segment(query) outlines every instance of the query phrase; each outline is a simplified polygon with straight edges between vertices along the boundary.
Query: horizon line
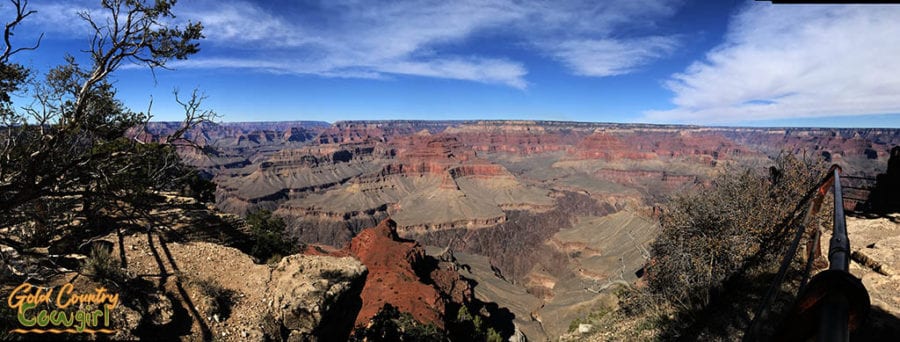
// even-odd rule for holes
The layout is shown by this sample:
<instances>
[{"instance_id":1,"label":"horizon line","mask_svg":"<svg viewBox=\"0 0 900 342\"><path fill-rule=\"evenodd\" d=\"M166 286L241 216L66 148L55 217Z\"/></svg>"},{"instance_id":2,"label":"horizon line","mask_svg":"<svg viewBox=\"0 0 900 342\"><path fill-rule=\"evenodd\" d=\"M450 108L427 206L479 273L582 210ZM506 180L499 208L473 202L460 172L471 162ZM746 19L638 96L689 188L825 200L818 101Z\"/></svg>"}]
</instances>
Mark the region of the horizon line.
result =
<instances>
[{"instance_id":1,"label":"horizon line","mask_svg":"<svg viewBox=\"0 0 900 342\"><path fill-rule=\"evenodd\" d=\"M756 129L881 129L900 130L900 127L856 126L819 126L797 125L761 125L721 124L703 124L669 123L627 122L595 121L560 120L528 119L461 119L443 120L421 119L390 119L356 120L351 119L330 121L320 120L270 120L230 121L208 122L214 124L266 124L289 123L311 123L326 124L330 126L340 123L389 123L404 122L443 123L513 122L526 123L563 123L597 125L636 126L655 126L695 128L733 128ZM181 123L184 121L176 121L152 120L148 123Z\"/></svg>"}]
</instances>

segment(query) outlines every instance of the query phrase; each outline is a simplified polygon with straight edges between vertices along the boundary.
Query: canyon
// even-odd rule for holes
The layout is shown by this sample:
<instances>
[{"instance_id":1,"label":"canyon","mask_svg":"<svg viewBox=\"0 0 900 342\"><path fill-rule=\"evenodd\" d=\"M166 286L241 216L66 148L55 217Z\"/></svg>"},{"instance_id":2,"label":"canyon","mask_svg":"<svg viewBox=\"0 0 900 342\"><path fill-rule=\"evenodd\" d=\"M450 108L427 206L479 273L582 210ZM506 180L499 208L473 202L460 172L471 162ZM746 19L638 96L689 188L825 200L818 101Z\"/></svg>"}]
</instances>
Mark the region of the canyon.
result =
<instances>
[{"instance_id":1,"label":"canyon","mask_svg":"<svg viewBox=\"0 0 900 342\"><path fill-rule=\"evenodd\" d=\"M417 321L444 326L462 303L478 303L477 307L497 306L511 322L514 331L532 340L552 340L565 333L570 321L613 302L608 288L638 281L657 232L658 205L672 194L710 183L719 172L738 166L768 167L778 153L794 153L843 165L847 175L871 179L885 170L891 147L900 144L900 129L753 128L537 121L348 121L332 123L298 122L204 124L187 132L193 145L178 145L182 159L216 184L215 205L218 210L240 216L263 208L286 220L288 233L305 246L305 254L353 256L368 268L369 278L361 291L362 307L356 325L373 317L385 302L413 315ZM153 123L130 134L144 141L161 141L180 126L169 123ZM454 269L443 276L432 270ZM421 266L441 260L440 266Z\"/></svg>"}]
</instances>

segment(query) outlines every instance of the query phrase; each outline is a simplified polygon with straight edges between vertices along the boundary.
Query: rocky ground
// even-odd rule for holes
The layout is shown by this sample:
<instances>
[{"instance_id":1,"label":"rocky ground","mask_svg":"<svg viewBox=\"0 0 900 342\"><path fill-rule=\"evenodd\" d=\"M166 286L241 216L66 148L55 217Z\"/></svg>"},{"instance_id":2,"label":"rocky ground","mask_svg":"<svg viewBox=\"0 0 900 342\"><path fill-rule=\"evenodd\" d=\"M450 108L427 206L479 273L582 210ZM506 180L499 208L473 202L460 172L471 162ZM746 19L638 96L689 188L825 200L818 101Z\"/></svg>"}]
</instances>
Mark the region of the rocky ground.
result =
<instances>
[{"instance_id":1,"label":"rocky ground","mask_svg":"<svg viewBox=\"0 0 900 342\"><path fill-rule=\"evenodd\" d=\"M473 290L477 283L468 271L468 266L460 262L449 249L443 249L432 254L426 254L426 248L414 241L401 238L397 231L397 224L391 220L384 220L376 226L364 230L343 249L338 250L326 246L310 245L302 253L314 255L352 256L366 266L369 272L360 296L361 304L356 320L356 326L364 326L374 318L387 303L401 311L409 314L418 322L449 330L454 329L450 325L458 325L456 321L460 307L466 307L469 312L476 313L491 321L497 331L507 335L515 334L509 312L505 307L490 303L490 299L475 297Z\"/></svg>"},{"instance_id":2,"label":"rocky ground","mask_svg":"<svg viewBox=\"0 0 900 342\"><path fill-rule=\"evenodd\" d=\"M352 297L354 291L359 292L367 271L356 259L297 255L285 258L275 266L255 264L249 256L233 248L205 242L179 243L166 242L159 234L125 236L124 242L128 273L141 280L149 294L132 291L130 301L147 301L150 310L144 313L138 308L123 308L122 312L128 317L123 326L117 326L119 339L132 337L195 340L214 339L228 341L263 340L265 335L280 334L279 330L272 331L273 327L284 326L290 335L311 337L321 334L322 323L336 318L325 315L333 310L330 306L342 306L342 297ZM148 312L152 317L149 325L140 325ZM344 322L344 334L349 333L352 322Z\"/></svg>"},{"instance_id":3,"label":"rocky ground","mask_svg":"<svg viewBox=\"0 0 900 342\"><path fill-rule=\"evenodd\" d=\"M851 273L855 276L861 278L869 294L872 305L872 311L870 315L871 323L879 334L892 334L893 337L900 336L900 282L900 226L900 213L893 213L884 215L847 217L848 236L851 244L852 254Z\"/></svg>"},{"instance_id":4,"label":"rocky ground","mask_svg":"<svg viewBox=\"0 0 900 342\"><path fill-rule=\"evenodd\" d=\"M248 242L240 227L227 222L231 217L211 211L189 198L167 195L168 204L152 212L150 230L127 226L102 238L93 240L91 245L109 247L112 275L94 278L83 272L67 271L49 280L47 285L54 286L70 282L78 289L91 289L103 286L120 295L120 305L113 310L112 329L116 331L114 339L255 341L274 339L314 340L347 339L354 325L356 314L360 307L359 296L369 270L356 259L351 257L292 255L270 265L256 263L254 259L237 248L225 246Z\"/></svg>"}]
</instances>

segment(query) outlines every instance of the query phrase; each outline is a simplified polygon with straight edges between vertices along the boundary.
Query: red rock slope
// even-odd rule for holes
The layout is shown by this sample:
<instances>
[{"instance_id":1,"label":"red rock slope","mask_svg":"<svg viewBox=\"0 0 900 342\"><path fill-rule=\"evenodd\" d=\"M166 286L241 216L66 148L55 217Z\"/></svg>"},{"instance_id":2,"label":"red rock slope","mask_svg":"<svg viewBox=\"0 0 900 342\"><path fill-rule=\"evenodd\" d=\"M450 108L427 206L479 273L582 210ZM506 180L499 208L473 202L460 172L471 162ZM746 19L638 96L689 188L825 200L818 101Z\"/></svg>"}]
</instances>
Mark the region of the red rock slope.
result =
<instances>
[{"instance_id":1,"label":"red rock slope","mask_svg":"<svg viewBox=\"0 0 900 342\"><path fill-rule=\"evenodd\" d=\"M360 260L370 271L361 295L363 304L356 320L356 325L365 325L385 303L390 303L400 311L411 313L416 320L425 323L433 323L442 328L445 306L437 289L420 281L419 277L414 270L423 266L426 256L423 248L414 241L400 239L396 233L396 224L389 219L381 222L377 227L364 230L352 240L348 248L351 254Z\"/></svg>"},{"instance_id":2,"label":"red rock slope","mask_svg":"<svg viewBox=\"0 0 900 342\"><path fill-rule=\"evenodd\" d=\"M392 220L386 219L375 227L366 229L356 236L344 249L336 250L327 246L309 246L304 254L342 256L351 255L361 261L368 269L368 275L361 294L362 306L356 319L355 326L365 326L387 302L402 312L408 312L419 322L444 328L445 318L449 316L455 317L455 309L462 305L483 304L474 299L472 286L470 281L460 276L452 261L440 261L426 255L424 248L417 242L400 238L396 233L397 224Z\"/></svg>"}]
</instances>

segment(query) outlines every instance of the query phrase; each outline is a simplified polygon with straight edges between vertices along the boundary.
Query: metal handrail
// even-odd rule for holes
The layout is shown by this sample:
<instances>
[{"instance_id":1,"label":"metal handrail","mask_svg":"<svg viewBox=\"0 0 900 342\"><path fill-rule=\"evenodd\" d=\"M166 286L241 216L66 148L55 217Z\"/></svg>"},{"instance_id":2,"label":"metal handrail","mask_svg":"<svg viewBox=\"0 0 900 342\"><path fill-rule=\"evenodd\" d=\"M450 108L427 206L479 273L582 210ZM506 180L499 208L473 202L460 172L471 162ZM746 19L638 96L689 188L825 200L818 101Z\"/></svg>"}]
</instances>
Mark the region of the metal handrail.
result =
<instances>
[{"instance_id":1,"label":"metal handrail","mask_svg":"<svg viewBox=\"0 0 900 342\"><path fill-rule=\"evenodd\" d=\"M834 210L833 233L830 243L829 252L829 269L849 272L850 256L850 248L848 235L846 227L846 219L844 214L842 188L840 180L840 168L835 168L832 174L833 180Z\"/></svg>"},{"instance_id":2,"label":"metal handrail","mask_svg":"<svg viewBox=\"0 0 900 342\"><path fill-rule=\"evenodd\" d=\"M798 234L805 229L810 218L817 212L830 184L834 198L834 213L833 230L828 252L829 269L818 274L807 284L805 277L795 304L773 338L777 340L805 340L815 335L818 341L849 341L849 332L861 325L870 308L870 300L867 292L861 281L849 273L850 257L851 253L843 205L843 196L840 179L841 168L833 164L828 174L819 185L815 196ZM818 234L815 234L806 269L807 275L813 262L818 255ZM785 257L786 262L793 257L795 250ZM750 336L754 335L751 329Z\"/></svg>"},{"instance_id":3,"label":"metal handrail","mask_svg":"<svg viewBox=\"0 0 900 342\"><path fill-rule=\"evenodd\" d=\"M802 208L803 212L801 223L795 225L797 229L787 251L783 257L780 268L774 280L770 285L767 291L755 313L754 318L743 338L744 341L753 341L758 340L763 319L767 316L768 310L785 277L799 246L800 241L811 221L818 213L826 195L834 180L833 176L840 168L836 163L829 168L825 176L814 188L810 189L797 205L791 215L793 218ZM786 226L782 229L788 230L793 227L794 219L782 223ZM812 246L818 247L818 234ZM806 269L811 269L812 264L808 264ZM811 250L810 258L815 258Z\"/></svg>"},{"instance_id":4,"label":"metal handrail","mask_svg":"<svg viewBox=\"0 0 900 342\"><path fill-rule=\"evenodd\" d=\"M835 169L833 173L834 183L833 193L834 197L834 211L833 232L830 241L828 257L829 263L829 270L836 271L849 275L850 256L851 252L844 213L842 192L839 169ZM827 295L822 305L817 337L817 341L849 341L849 327L850 313L849 300L847 294L830 291Z\"/></svg>"}]
</instances>

